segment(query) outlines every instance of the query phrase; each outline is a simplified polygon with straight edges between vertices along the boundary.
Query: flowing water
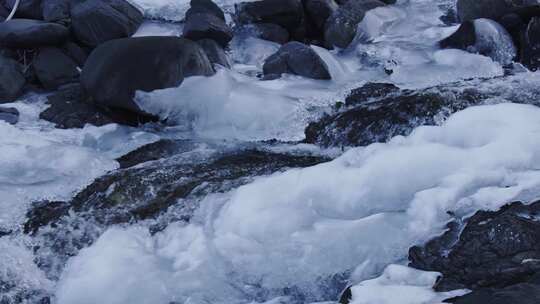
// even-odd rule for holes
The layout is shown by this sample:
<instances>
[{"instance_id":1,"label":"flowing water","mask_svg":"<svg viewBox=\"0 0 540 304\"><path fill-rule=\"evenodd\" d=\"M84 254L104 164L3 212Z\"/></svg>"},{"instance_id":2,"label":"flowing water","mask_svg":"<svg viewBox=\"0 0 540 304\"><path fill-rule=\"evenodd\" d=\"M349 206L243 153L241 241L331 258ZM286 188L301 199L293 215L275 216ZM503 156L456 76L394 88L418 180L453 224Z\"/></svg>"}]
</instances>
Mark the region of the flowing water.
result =
<instances>
[{"instance_id":1,"label":"flowing water","mask_svg":"<svg viewBox=\"0 0 540 304\"><path fill-rule=\"evenodd\" d=\"M336 300L345 285L354 284L355 303L438 303L447 296L463 293L436 294L429 289L437 275L415 271L399 265L406 263L408 247L441 233L451 217L464 217L480 209L496 209L512 199L534 200L540 188L540 108L507 103L517 98L536 99L540 74L525 72L516 65L510 71L488 57L457 50L439 50L435 43L456 30L456 25L446 25L439 19L454 4L448 0L401 0L396 5L371 10L359 27L363 30L349 49L330 51L314 47L330 68L333 81L317 81L289 75L274 81L258 81L264 58L280 47L272 43L239 35L231 43L230 54L234 61L233 70L220 70L212 77L188 77L180 87L137 94L138 105L166 120L168 126L155 125L133 128L112 125L60 131L37 117L44 108L44 96L29 96L11 105L21 111L21 122L13 126L0 122L0 292L6 301L34 303L40 294L51 296L52 303L133 303L311 303ZM116 159L130 151L163 138L197 142L173 161L209 163L215 154L251 145L282 153L306 153L335 159L329 162L305 168L272 170L260 176L249 173L246 178L220 187L220 191L206 190L194 199L189 221L178 220L174 206L158 218L115 225L82 221L72 214L66 227L89 225L93 237L87 245L65 254L54 250L55 246L73 236L72 228L61 230L68 234L52 233L24 234L21 228L32 202L47 200L67 201L97 178L120 166ZM305 126L344 98L351 89L373 81L394 83L402 88L417 89L441 85L462 88L474 88L499 95L485 105L470 108L440 120L440 125L418 127L408 137L398 136L388 142L343 150L325 149L303 144L268 145L264 140L291 142L303 139ZM180 35L182 24L162 21L181 21L190 1L163 1L131 0L151 18L136 35ZM229 12L236 1L217 1ZM152 231L158 221L162 228Z\"/></svg>"}]
</instances>

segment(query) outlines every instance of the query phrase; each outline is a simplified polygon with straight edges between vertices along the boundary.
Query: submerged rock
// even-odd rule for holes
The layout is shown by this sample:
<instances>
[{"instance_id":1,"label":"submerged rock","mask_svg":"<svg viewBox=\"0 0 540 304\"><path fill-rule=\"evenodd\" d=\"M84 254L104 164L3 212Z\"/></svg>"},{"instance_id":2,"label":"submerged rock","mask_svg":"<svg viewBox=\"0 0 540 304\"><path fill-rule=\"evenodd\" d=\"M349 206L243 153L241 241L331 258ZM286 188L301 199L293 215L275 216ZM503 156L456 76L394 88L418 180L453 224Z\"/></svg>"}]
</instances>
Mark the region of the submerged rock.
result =
<instances>
[{"instance_id":1,"label":"submerged rock","mask_svg":"<svg viewBox=\"0 0 540 304\"><path fill-rule=\"evenodd\" d=\"M107 42L95 49L86 62L81 75L81 84L86 93L96 103L104 107L117 108L144 114L134 102L133 98L137 90L149 92L154 90L175 87L181 84L185 77L200 75L208 76L213 74L213 68L204 51L198 44L186 39L174 37L140 37L134 38L119 39Z\"/></svg>"},{"instance_id":2,"label":"submerged rock","mask_svg":"<svg viewBox=\"0 0 540 304\"><path fill-rule=\"evenodd\" d=\"M327 65L317 53L310 47L299 42L289 42L281 47L277 52L266 59L263 68L263 73L267 79L279 78L283 74L288 73L303 76L309 78L327 80L332 79Z\"/></svg>"},{"instance_id":3,"label":"submerged rock","mask_svg":"<svg viewBox=\"0 0 540 304\"><path fill-rule=\"evenodd\" d=\"M467 220L464 228L459 222L451 224L448 231L424 245L411 248L409 253L410 265L422 270L442 272L443 277L434 288L438 290L447 290L463 288L473 289L490 288L502 288L520 283L526 283L536 274L540 274L540 201L529 205L518 203L510 204L495 212L485 211L480 211Z\"/></svg>"},{"instance_id":4,"label":"submerged rock","mask_svg":"<svg viewBox=\"0 0 540 304\"><path fill-rule=\"evenodd\" d=\"M61 25L37 20L23 19L13 19L6 22L0 23L0 46L12 48L35 48L43 46L52 46L61 44L67 40L69 33L68 29Z\"/></svg>"},{"instance_id":5,"label":"submerged rock","mask_svg":"<svg viewBox=\"0 0 540 304\"><path fill-rule=\"evenodd\" d=\"M18 122L19 116L19 112L16 108L0 107L0 121L4 121L10 124L15 124ZM0 238L1 236L1 231L0 233Z\"/></svg>"},{"instance_id":6,"label":"submerged rock","mask_svg":"<svg viewBox=\"0 0 540 304\"><path fill-rule=\"evenodd\" d=\"M95 47L109 40L128 37L134 34L143 21L143 14L136 8L128 2L124 0L94 0L90 1L77 1L71 6L72 30L76 38L82 43L91 47Z\"/></svg>"}]
</instances>

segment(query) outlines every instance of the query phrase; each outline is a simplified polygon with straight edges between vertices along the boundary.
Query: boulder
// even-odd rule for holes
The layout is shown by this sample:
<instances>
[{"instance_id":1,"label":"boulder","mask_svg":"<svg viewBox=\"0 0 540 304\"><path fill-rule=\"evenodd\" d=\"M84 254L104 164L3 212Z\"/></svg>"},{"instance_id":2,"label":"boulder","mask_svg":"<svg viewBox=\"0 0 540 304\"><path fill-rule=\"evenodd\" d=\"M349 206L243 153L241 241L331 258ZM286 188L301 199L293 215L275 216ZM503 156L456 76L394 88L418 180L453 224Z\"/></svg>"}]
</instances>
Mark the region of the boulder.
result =
<instances>
[{"instance_id":1,"label":"boulder","mask_svg":"<svg viewBox=\"0 0 540 304\"><path fill-rule=\"evenodd\" d=\"M473 21L466 21L459 27L457 31L450 36L442 40L439 44L441 48L456 48L465 50L474 53L478 53L489 57L503 65L507 65L511 63L517 55L517 50L514 44L512 37L505 28L495 21L488 19L478 19Z\"/></svg>"},{"instance_id":2,"label":"boulder","mask_svg":"<svg viewBox=\"0 0 540 304\"><path fill-rule=\"evenodd\" d=\"M59 45L66 41L69 35L69 32L67 28L59 24L27 19L13 19L6 22L0 23L0 46L12 48L37 48L43 46L48 46Z\"/></svg>"},{"instance_id":3,"label":"boulder","mask_svg":"<svg viewBox=\"0 0 540 304\"><path fill-rule=\"evenodd\" d=\"M265 62L263 68L263 72L266 78L269 79L277 78L281 76L281 74L288 73L298 75L309 78L327 80L331 78L327 65L312 48L299 42L289 42L281 47L277 52L269 57Z\"/></svg>"},{"instance_id":4,"label":"boulder","mask_svg":"<svg viewBox=\"0 0 540 304\"><path fill-rule=\"evenodd\" d=\"M42 1L44 2L51 1L55 1L53 0L20 0L20 2L16 12L15 17L20 18L36 19L39 20L43 18L42 9L41 4L42 6ZM13 7L17 0L4 0L5 7L10 11L14 8Z\"/></svg>"},{"instance_id":5,"label":"boulder","mask_svg":"<svg viewBox=\"0 0 540 304\"><path fill-rule=\"evenodd\" d=\"M521 44L522 48L520 61L527 67L531 70L536 71L540 66L540 17L534 17L529 23L527 27L522 36L522 40Z\"/></svg>"},{"instance_id":6,"label":"boulder","mask_svg":"<svg viewBox=\"0 0 540 304\"><path fill-rule=\"evenodd\" d=\"M518 202L502 207L500 211L479 211L467 220L465 224L458 221L450 223L446 232L442 235L430 241L426 245L412 247L409 252L410 266L423 270L440 272L443 276L435 286L436 290L449 290L461 288L466 288L474 290L485 288L500 288L526 282L534 275L540 273L540 222L538 218L540 211L540 202L536 202L529 205Z\"/></svg>"},{"instance_id":7,"label":"boulder","mask_svg":"<svg viewBox=\"0 0 540 304\"><path fill-rule=\"evenodd\" d=\"M18 122L19 118L19 112L16 108L6 107L0 107L0 121L2 121L6 122L10 124L15 124Z\"/></svg>"},{"instance_id":8,"label":"boulder","mask_svg":"<svg viewBox=\"0 0 540 304\"><path fill-rule=\"evenodd\" d=\"M88 57L88 55L87 51L80 47L80 46L73 42L70 41L62 45L61 49L72 59L76 62L79 67L83 67Z\"/></svg>"},{"instance_id":9,"label":"boulder","mask_svg":"<svg viewBox=\"0 0 540 304\"><path fill-rule=\"evenodd\" d=\"M128 2L124 0L94 0L90 1L80 1L71 6L72 30L76 38L82 43L91 47L95 47L109 40L128 37L134 34L143 21L143 14L136 8Z\"/></svg>"},{"instance_id":10,"label":"boulder","mask_svg":"<svg viewBox=\"0 0 540 304\"><path fill-rule=\"evenodd\" d=\"M205 52L208 58L212 64L217 64L226 68L230 68L230 63L227 55L224 50L215 40L208 39L198 40L197 42L199 45Z\"/></svg>"},{"instance_id":11,"label":"boulder","mask_svg":"<svg viewBox=\"0 0 540 304\"><path fill-rule=\"evenodd\" d=\"M225 16L223 10L211 0L191 0L190 3L190 8L186 13L186 19L190 16L194 14L203 13L209 13L222 20L225 21Z\"/></svg>"},{"instance_id":12,"label":"boulder","mask_svg":"<svg viewBox=\"0 0 540 304\"><path fill-rule=\"evenodd\" d=\"M502 288L493 288L476 290L464 296L457 298L446 300L445 302L457 304L533 304L540 303L540 285L538 281L533 283L527 283L517 284Z\"/></svg>"},{"instance_id":13,"label":"boulder","mask_svg":"<svg viewBox=\"0 0 540 304\"><path fill-rule=\"evenodd\" d=\"M337 3L333 0L305 0L304 3L305 11L308 18L314 23L318 30L323 30L327 20L339 7Z\"/></svg>"},{"instance_id":14,"label":"boulder","mask_svg":"<svg viewBox=\"0 0 540 304\"><path fill-rule=\"evenodd\" d=\"M22 93L26 82L22 69L19 63L12 59L0 56L0 103L10 102L14 100L19 97Z\"/></svg>"},{"instance_id":15,"label":"boulder","mask_svg":"<svg viewBox=\"0 0 540 304\"><path fill-rule=\"evenodd\" d=\"M105 43L94 50L86 62L81 75L81 84L86 94L96 103L102 106L127 110L142 113L133 100L134 95L137 90L147 91L172 87L180 85L185 77L200 75L213 75L213 68L206 54L196 43L186 39L174 37L139 37L113 40Z\"/></svg>"},{"instance_id":16,"label":"boulder","mask_svg":"<svg viewBox=\"0 0 540 304\"><path fill-rule=\"evenodd\" d=\"M40 49L37 55L34 57L33 64L36 75L43 87L47 89L55 89L62 85L69 83L76 82L79 77L79 72L77 69L77 63L74 61L59 48L51 47L46 47Z\"/></svg>"},{"instance_id":17,"label":"boulder","mask_svg":"<svg viewBox=\"0 0 540 304\"><path fill-rule=\"evenodd\" d=\"M250 36L257 38L274 42L281 44L286 44L289 40L289 32L284 28L279 25L270 23L258 23L256 24L250 24L242 25L236 28L235 31L237 35L241 35Z\"/></svg>"},{"instance_id":18,"label":"boulder","mask_svg":"<svg viewBox=\"0 0 540 304\"><path fill-rule=\"evenodd\" d=\"M465 21L483 18L493 19L496 20L505 15L512 12L514 10L533 5L538 4L539 0L457 0L457 10L458 16L461 21Z\"/></svg>"},{"instance_id":19,"label":"boulder","mask_svg":"<svg viewBox=\"0 0 540 304\"><path fill-rule=\"evenodd\" d=\"M301 0L260 0L262 1L248 2L241 3L236 5L236 18L238 24L261 23L270 23L279 25L288 30L292 34L299 27L303 24L304 14L303 5Z\"/></svg>"},{"instance_id":20,"label":"boulder","mask_svg":"<svg viewBox=\"0 0 540 304\"><path fill-rule=\"evenodd\" d=\"M44 20L50 22L55 22L68 23L70 18L70 0L46 0L41 3L42 7L43 17Z\"/></svg>"},{"instance_id":21,"label":"boulder","mask_svg":"<svg viewBox=\"0 0 540 304\"><path fill-rule=\"evenodd\" d=\"M357 26L363 19L367 11L384 5L386 4L378 0L356 0L352 1L348 1L337 10L327 19L324 36L326 45L331 48L335 47L344 48L348 47L355 37L357 32Z\"/></svg>"},{"instance_id":22,"label":"boulder","mask_svg":"<svg viewBox=\"0 0 540 304\"><path fill-rule=\"evenodd\" d=\"M221 19L210 13L194 13L187 16L183 31L183 36L194 41L204 39L212 39L219 43L222 47L226 47L233 37L232 29Z\"/></svg>"}]
</instances>

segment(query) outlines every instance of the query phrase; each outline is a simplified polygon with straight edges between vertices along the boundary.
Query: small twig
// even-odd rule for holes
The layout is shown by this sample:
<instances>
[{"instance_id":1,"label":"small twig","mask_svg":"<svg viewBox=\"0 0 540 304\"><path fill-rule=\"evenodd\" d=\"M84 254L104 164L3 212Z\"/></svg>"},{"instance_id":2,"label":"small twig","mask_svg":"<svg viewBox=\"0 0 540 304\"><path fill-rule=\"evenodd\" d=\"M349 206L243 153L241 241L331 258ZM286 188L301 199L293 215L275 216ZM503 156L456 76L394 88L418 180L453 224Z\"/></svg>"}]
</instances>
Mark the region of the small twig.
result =
<instances>
[{"instance_id":1,"label":"small twig","mask_svg":"<svg viewBox=\"0 0 540 304\"><path fill-rule=\"evenodd\" d=\"M7 18L6 18L4 22L6 22L12 19L16 12L18 8L20 1L21 0L16 0L11 12Z\"/></svg>"}]
</instances>

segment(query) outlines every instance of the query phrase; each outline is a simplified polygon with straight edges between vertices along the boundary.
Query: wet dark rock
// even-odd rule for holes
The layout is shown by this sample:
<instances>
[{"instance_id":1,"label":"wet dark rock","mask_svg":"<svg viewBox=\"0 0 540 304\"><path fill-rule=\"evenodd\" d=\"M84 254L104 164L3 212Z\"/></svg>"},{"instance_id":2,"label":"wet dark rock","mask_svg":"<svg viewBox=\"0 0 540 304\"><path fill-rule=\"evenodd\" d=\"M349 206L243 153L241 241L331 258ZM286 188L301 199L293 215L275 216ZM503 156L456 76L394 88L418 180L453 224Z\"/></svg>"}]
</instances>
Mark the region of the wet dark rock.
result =
<instances>
[{"instance_id":1,"label":"wet dark rock","mask_svg":"<svg viewBox=\"0 0 540 304\"><path fill-rule=\"evenodd\" d=\"M122 109L143 114L133 100L136 90L148 91L179 86L186 77L200 75L213 75L213 68L204 51L198 44L187 39L172 37L139 37L113 40L105 43L94 50L86 62L81 75L81 84L86 94L97 104L105 107Z\"/></svg>"},{"instance_id":2,"label":"wet dark rock","mask_svg":"<svg viewBox=\"0 0 540 304\"><path fill-rule=\"evenodd\" d=\"M48 97L47 104L51 106L40 114L40 119L55 123L56 127L64 129L73 128L81 128L88 124L99 126L105 125L110 123L114 123L114 120L106 114L105 114L103 110L92 104L82 100L81 89L79 85L72 85L63 88Z\"/></svg>"},{"instance_id":3,"label":"wet dark rock","mask_svg":"<svg viewBox=\"0 0 540 304\"><path fill-rule=\"evenodd\" d=\"M225 21L225 16L223 10L211 0L191 0L190 3L190 8L186 13L186 17L187 19L190 15L202 13L209 13L215 16L224 21Z\"/></svg>"},{"instance_id":4,"label":"wet dark rock","mask_svg":"<svg viewBox=\"0 0 540 304\"><path fill-rule=\"evenodd\" d=\"M233 36L232 29L221 19L210 13L196 13L188 15L183 30L183 35L184 37L195 41L205 39L212 39L219 43L222 47L226 47L232 38Z\"/></svg>"},{"instance_id":5,"label":"wet dark rock","mask_svg":"<svg viewBox=\"0 0 540 304\"><path fill-rule=\"evenodd\" d=\"M68 29L61 25L37 20L23 19L13 19L6 22L0 23L0 45L5 47L14 48L35 48L43 46L51 46L61 44L67 40L69 33Z\"/></svg>"},{"instance_id":6,"label":"wet dark rock","mask_svg":"<svg viewBox=\"0 0 540 304\"><path fill-rule=\"evenodd\" d=\"M127 154L117 159L121 169L132 167L142 163L158 160L164 158L166 158L195 149L196 145L195 143L189 140L160 140L156 142L146 145Z\"/></svg>"},{"instance_id":7,"label":"wet dark rock","mask_svg":"<svg viewBox=\"0 0 540 304\"><path fill-rule=\"evenodd\" d=\"M276 24L268 23L259 23L255 24L248 24L240 26L234 30L239 34L250 36L257 38L274 42L281 44L286 44L289 40L289 32L284 28Z\"/></svg>"},{"instance_id":8,"label":"wet dark rock","mask_svg":"<svg viewBox=\"0 0 540 304\"><path fill-rule=\"evenodd\" d=\"M529 23L523 34L522 39L521 62L531 70L536 71L540 66L540 17L534 17Z\"/></svg>"},{"instance_id":9,"label":"wet dark rock","mask_svg":"<svg viewBox=\"0 0 540 304\"><path fill-rule=\"evenodd\" d=\"M4 57L0 55L0 103L4 103L13 101L21 95L23 91L26 81L25 77L23 73L21 65L13 59Z\"/></svg>"},{"instance_id":10,"label":"wet dark rock","mask_svg":"<svg viewBox=\"0 0 540 304\"><path fill-rule=\"evenodd\" d=\"M27 215L28 221L26 221L24 228L24 233L33 233L37 231L40 227L48 225L55 219L68 214L69 208L70 208L69 203L65 202L60 202L43 201L34 203Z\"/></svg>"},{"instance_id":11,"label":"wet dark rock","mask_svg":"<svg viewBox=\"0 0 540 304\"><path fill-rule=\"evenodd\" d=\"M15 16L17 18L42 19L43 17L41 5L42 5L42 1L46 2L52 0L20 0L20 2L17 10ZM0 2L0 4L4 3L5 7L10 11L12 10L16 0L4 0Z\"/></svg>"},{"instance_id":12,"label":"wet dark rock","mask_svg":"<svg viewBox=\"0 0 540 304\"><path fill-rule=\"evenodd\" d=\"M365 103L373 99L382 98L401 91L398 87L393 84L389 83L368 83L363 86L359 88L352 90L347 97L345 101L346 105L349 106L358 104Z\"/></svg>"},{"instance_id":13,"label":"wet dark rock","mask_svg":"<svg viewBox=\"0 0 540 304\"><path fill-rule=\"evenodd\" d=\"M540 303L540 284L536 283L527 283L517 284L498 289L496 288L492 288L482 289L471 292L471 293L461 297L447 300L446 302L457 304L533 304Z\"/></svg>"},{"instance_id":14,"label":"wet dark rock","mask_svg":"<svg viewBox=\"0 0 540 304\"><path fill-rule=\"evenodd\" d=\"M304 5L307 17L313 22L319 31L323 30L327 20L339 7L334 0L304 0Z\"/></svg>"},{"instance_id":15,"label":"wet dark rock","mask_svg":"<svg viewBox=\"0 0 540 304\"><path fill-rule=\"evenodd\" d=\"M74 34L80 42L91 47L95 47L107 41L115 39L129 37L135 33L143 20L143 14L136 8L128 2L124 0L93 0L91 1L77 1L72 5L70 13L72 20L72 30Z\"/></svg>"},{"instance_id":16,"label":"wet dark rock","mask_svg":"<svg viewBox=\"0 0 540 304\"><path fill-rule=\"evenodd\" d=\"M205 52L209 60L213 64L217 64L226 68L230 68L230 63L227 55L224 50L215 40L208 39L198 40L197 42L199 45Z\"/></svg>"},{"instance_id":17,"label":"wet dark rock","mask_svg":"<svg viewBox=\"0 0 540 304\"><path fill-rule=\"evenodd\" d=\"M238 24L263 23L270 23L279 25L286 29L291 33L295 31L303 24L304 14L303 4L301 0L260 0L262 1L248 2L241 3L236 5L236 18Z\"/></svg>"},{"instance_id":18,"label":"wet dark rock","mask_svg":"<svg viewBox=\"0 0 540 304\"><path fill-rule=\"evenodd\" d=\"M357 32L357 26L363 19L366 12L372 9L386 5L382 2L377 0L356 0L354 1L348 1L330 16L326 23L324 36L326 45L331 48L335 47L344 48L348 47L355 37Z\"/></svg>"},{"instance_id":19,"label":"wet dark rock","mask_svg":"<svg viewBox=\"0 0 540 304\"><path fill-rule=\"evenodd\" d=\"M319 120L308 125L305 131L305 142L325 146L362 146L377 142L385 142L397 135L408 135L416 127L422 125L435 125L439 115L448 115L480 102L475 92L466 91L459 93L442 91L438 89L418 91L398 91L390 85L386 85L379 90L374 90L371 95L372 89L357 89L347 99L346 103L352 105L339 110L334 113L325 115ZM370 84L376 88L382 86ZM385 96L386 92L390 96Z\"/></svg>"},{"instance_id":20,"label":"wet dark rock","mask_svg":"<svg viewBox=\"0 0 540 304\"><path fill-rule=\"evenodd\" d=\"M288 73L298 75L309 78L327 80L331 78L327 65L312 48L299 42L289 42L281 47L277 52L266 59L263 68L263 73L267 79L278 78L284 73Z\"/></svg>"},{"instance_id":21,"label":"wet dark rock","mask_svg":"<svg viewBox=\"0 0 540 304\"><path fill-rule=\"evenodd\" d=\"M42 7L43 19L49 22L69 23L70 17L70 0L45 0L41 2Z\"/></svg>"},{"instance_id":22,"label":"wet dark rock","mask_svg":"<svg viewBox=\"0 0 540 304\"><path fill-rule=\"evenodd\" d=\"M439 44L441 48L454 48L459 49L466 50L472 47L476 44L476 33L474 23L473 21L464 21L460 26L457 31L448 37L440 41Z\"/></svg>"},{"instance_id":23,"label":"wet dark rock","mask_svg":"<svg viewBox=\"0 0 540 304\"><path fill-rule=\"evenodd\" d=\"M74 61L76 62L78 66L82 68L88 57L88 53L82 48L80 46L73 42L67 42L61 47L64 52Z\"/></svg>"},{"instance_id":24,"label":"wet dark rock","mask_svg":"<svg viewBox=\"0 0 540 304\"><path fill-rule=\"evenodd\" d=\"M19 112L16 108L4 107L0 107L0 121L4 121L10 124L15 124L18 122L19 118Z\"/></svg>"},{"instance_id":25,"label":"wet dark rock","mask_svg":"<svg viewBox=\"0 0 540 304\"><path fill-rule=\"evenodd\" d=\"M442 272L443 278L435 285L436 290L448 290L460 288L466 288L474 290L485 288L501 288L529 281L534 275L540 273L540 202L527 205L518 202L505 206L496 212L480 211L467 220L464 227L458 223L451 225L448 231L424 245L412 247L409 252L410 265L421 270L435 271Z\"/></svg>"},{"instance_id":26,"label":"wet dark rock","mask_svg":"<svg viewBox=\"0 0 540 304\"><path fill-rule=\"evenodd\" d=\"M40 49L33 61L33 66L37 77L44 88L49 89L55 89L63 85L70 83L77 82L79 77L79 72L77 69L77 63L74 61L59 48L50 47L46 47Z\"/></svg>"},{"instance_id":27,"label":"wet dark rock","mask_svg":"<svg viewBox=\"0 0 540 304\"><path fill-rule=\"evenodd\" d=\"M505 15L517 9L523 8L532 5L538 4L538 0L457 0L457 12L460 20L465 21L483 18L493 19L496 20Z\"/></svg>"}]
</instances>

